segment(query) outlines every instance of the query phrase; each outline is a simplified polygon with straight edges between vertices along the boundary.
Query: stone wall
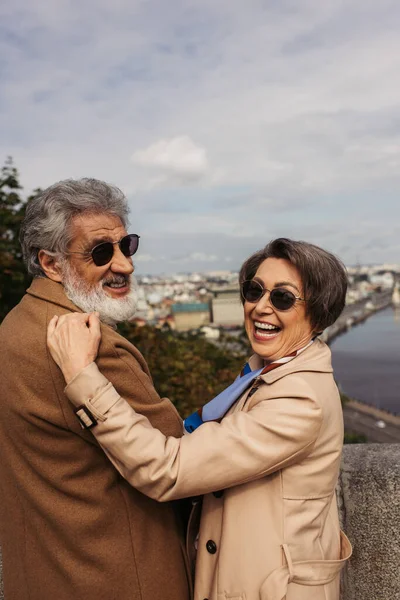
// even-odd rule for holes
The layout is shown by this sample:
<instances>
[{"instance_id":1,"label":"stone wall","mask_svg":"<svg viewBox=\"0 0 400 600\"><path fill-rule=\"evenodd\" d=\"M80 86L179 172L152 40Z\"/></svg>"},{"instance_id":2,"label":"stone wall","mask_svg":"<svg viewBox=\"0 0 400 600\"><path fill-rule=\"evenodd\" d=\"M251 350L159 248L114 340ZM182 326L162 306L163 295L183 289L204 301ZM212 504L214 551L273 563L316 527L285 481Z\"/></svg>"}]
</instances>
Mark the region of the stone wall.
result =
<instances>
[{"instance_id":1,"label":"stone wall","mask_svg":"<svg viewBox=\"0 0 400 600\"><path fill-rule=\"evenodd\" d=\"M338 502L342 526L353 544L353 555L343 574L342 581L342 600L400 600L400 444L361 444L344 447L341 473L338 485ZM1 554L0 557L0 600L4 600L1 577Z\"/></svg>"},{"instance_id":2,"label":"stone wall","mask_svg":"<svg viewBox=\"0 0 400 600\"><path fill-rule=\"evenodd\" d=\"M343 574L342 583L342 600L400 600L400 444L361 444L344 446L342 466L338 488L339 510L343 528L353 544L353 554Z\"/></svg>"}]
</instances>

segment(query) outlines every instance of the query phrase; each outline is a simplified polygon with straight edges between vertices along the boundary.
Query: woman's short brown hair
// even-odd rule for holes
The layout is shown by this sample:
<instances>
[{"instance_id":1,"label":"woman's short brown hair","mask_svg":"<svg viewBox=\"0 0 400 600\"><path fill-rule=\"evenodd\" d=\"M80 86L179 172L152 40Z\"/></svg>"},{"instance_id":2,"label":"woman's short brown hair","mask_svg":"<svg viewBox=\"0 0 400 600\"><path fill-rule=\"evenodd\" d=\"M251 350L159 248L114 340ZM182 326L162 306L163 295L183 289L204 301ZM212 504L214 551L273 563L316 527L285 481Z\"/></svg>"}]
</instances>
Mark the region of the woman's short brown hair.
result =
<instances>
[{"instance_id":1,"label":"woman's short brown hair","mask_svg":"<svg viewBox=\"0 0 400 600\"><path fill-rule=\"evenodd\" d=\"M315 245L301 241L296 241L285 238L279 238L272 241L263 248L249 257L242 265L239 276L240 285L244 281L252 279L261 263L268 258L278 258L288 260L298 271L302 281L306 312L314 332L319 333L335 322L344 308L348 281L346 268L340 260L332 254Z\"/></svg>"}]
</instances>

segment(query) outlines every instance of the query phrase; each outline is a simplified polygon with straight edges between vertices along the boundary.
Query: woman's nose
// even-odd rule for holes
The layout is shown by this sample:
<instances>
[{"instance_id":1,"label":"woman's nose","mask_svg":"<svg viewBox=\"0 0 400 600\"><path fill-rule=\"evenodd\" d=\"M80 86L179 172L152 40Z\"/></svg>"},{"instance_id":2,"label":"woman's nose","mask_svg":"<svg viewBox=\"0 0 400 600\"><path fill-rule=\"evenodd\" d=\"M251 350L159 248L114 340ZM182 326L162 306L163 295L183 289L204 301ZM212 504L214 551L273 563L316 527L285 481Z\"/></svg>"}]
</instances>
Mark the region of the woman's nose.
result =
<instances>
[{"instance_id":1,"label":"woman's nose","mask_svg":"<svg viewBox=\"0 0 400 600\"><path fill-rule=\"evenodd\" d=\"M268 312L269 315L273 310L273 306L270 301L270 291L266 290L262 297L259 300L256 305L256 311L259 313L263 313Z\"/></svg>"}]
</instances>

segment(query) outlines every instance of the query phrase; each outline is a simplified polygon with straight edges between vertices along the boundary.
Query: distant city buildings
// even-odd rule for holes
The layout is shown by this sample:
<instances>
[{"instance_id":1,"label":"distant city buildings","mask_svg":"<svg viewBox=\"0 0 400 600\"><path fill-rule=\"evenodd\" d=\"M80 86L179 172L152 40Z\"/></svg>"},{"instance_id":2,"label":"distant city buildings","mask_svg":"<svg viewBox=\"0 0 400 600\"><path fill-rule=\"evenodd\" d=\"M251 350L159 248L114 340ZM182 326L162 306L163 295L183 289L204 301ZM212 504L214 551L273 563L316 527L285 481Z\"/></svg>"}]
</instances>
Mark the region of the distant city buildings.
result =
<instances>
[{"instance_id":1,"label":"distant city buildings","mask_svg":"<svg viewBox=\"0 0 400 600\"><path fill-rule=\"evenodd\" d=\"M138 303L136 315L132 321L141 326L147 324L159 328L167 328L179 331L199 330L208 338L217 338L220 330L238 328L243 325L243 310L240 298L237 272L223 271L215 271L207 273L176 274L165 276L138 276ZM347 268L349 276L349 288L347 296L347 304L354 304L372 296L377 291L394 290L400 283L400 265L394 264L371 265L361 265Z\"/></svg>"},{"instance_id":2,"label":"distant city buildings","mask_svg":"<svg viewBox=\"0 0 400 600\"><path fill-rule=\"evenodd\" d=\"M242 325L244 321L242 304L240 298L240 294L238 282L237 280L234 285L228 285L215 287L211 287L209 291L211 295L210 306L211 322L218 327L237 327Z\"/></svg>"},{"instance_id":3,"label":"distant city buildings","mask_svg":"<svg viewBox=\"0 0 400 600\"><path fill-rule=\"evenodd\" d=\"M186 331L200 328L201 327L210 323L210 307L209 302L196 302L192 303L172 304L172 315L174 323L174 328L178 331Z\"/></svg>"}]
</instances>

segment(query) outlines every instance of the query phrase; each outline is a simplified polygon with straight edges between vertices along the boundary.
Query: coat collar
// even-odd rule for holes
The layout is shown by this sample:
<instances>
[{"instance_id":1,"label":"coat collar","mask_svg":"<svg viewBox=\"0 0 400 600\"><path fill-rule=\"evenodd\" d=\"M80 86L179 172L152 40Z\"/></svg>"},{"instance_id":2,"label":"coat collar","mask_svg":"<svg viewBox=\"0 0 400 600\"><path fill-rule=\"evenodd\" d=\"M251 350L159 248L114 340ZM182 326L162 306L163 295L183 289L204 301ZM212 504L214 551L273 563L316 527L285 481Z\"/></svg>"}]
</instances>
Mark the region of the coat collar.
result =
<instances>
[{"instance_id":1,"label":"coat collar","mask_svg":"<svg viewBox=\"0 0 400 600\"><path fill-rule=\"evenodd\" d=\"M321 340L318 337L310 346L292 360L265 374L260 376L263 381L268 384L272 383L291 373L302 372L306 371L313 372L332 373L331 354L329 347ZM249 360L249 364L252 370L258 369L263 366L263 359L254 353Z\"/></svg>"},{"instance_id":2,"label":"coat collar","mask_svg":"<svg viewBox=\"0 0 400 600\"><path fill-rule=\"evenodd\" d=\"M32 282L27 291L28 294L35 297L60 306L70 311L77 312L84 312L80 309L67 298L62 284L54 281L46 277L37 277Z\"/></svg>"}]
</instances>

